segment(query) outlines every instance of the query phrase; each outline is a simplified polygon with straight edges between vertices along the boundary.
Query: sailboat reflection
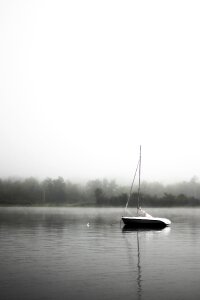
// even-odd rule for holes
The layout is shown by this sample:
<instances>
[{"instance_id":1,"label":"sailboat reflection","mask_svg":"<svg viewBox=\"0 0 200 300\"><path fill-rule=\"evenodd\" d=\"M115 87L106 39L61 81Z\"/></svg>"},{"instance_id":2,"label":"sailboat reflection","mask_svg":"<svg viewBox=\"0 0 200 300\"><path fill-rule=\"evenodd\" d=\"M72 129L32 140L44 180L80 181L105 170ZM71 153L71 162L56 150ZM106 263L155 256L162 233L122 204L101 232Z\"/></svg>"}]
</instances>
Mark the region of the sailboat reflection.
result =
<instances>
[{"instance_id":1,"label":"sailboat reflection","mask_svg":"<svg viewBox=\"0 0 200 300\"><path fill-rule=\"evenodd\" d=\"M123 232L128 232L126 231L135 232L139 232L143 231L144 233L144 231L151 232L149 231L154 232L161 232L162 230L162 233L166 232L166 233L171 231L170 227L163 227L162 225L160 226L155 227L155 226L150 227L152 226L145 227L147 226L141 227L141 225L138 227L132 227L125 225L124 225L122 229Z\"/></svg>"},{"instance_id":2,"label":"sailboat reflection","mask_svg":"<svg viewBox=\"0 0 200 300\"><path fill-rule=\"evenodd\" d=\"M149 228L138 229L125 226L122 229L122 233L124 233L125 240L127 244L128 254L129 257L132 265L135 269L135 264L133 264L133 258L134 258L132 249L133 251L135 244L135 242L133 245L134 239L133 241L132 237L136 238L137 242L137 269L137 275L136 279L137 285L137 296L138 300L141 300L143 291L142 286L142 264L141 257L140 238L140 234L145 234L145 236L149 238L150 237L155 234L169 235L171 228L169 227L164 228L160 229L157 228L153 230ZM130 233L132 232L133 234Z\"/></svg>"}]
</instances>

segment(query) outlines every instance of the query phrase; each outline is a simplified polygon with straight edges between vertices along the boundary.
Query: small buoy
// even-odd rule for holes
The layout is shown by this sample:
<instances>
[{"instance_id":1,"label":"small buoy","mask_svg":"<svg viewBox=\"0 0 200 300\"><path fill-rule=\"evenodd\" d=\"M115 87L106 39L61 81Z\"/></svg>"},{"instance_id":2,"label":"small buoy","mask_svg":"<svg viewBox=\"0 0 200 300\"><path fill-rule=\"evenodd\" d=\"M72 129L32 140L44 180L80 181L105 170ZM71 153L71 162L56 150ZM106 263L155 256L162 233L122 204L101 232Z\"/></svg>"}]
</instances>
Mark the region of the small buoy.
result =
<instances>
[{"instance_id":1,"label":"small buoy","mask_svg":"<svg viewBox=\"0 0 200 300\"><path fill-rule=\"evenodd\" d=\"M90 225L88 221L87 226L88 228Z\"/></svg>"}]
</instances>

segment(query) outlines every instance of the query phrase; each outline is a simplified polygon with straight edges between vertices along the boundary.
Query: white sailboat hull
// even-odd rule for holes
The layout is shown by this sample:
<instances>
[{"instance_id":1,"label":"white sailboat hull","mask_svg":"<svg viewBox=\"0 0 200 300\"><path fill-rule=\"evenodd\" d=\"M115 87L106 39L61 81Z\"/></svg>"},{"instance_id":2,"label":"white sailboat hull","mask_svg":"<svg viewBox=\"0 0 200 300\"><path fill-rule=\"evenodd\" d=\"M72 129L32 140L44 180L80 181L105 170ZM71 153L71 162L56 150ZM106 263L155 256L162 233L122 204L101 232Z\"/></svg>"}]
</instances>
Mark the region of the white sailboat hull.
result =
<instances>
[{"instance_id":1,"label":"white sailboat hull","mask_svg":"<svg viewBox=\"0 0 200 300\"><path fill-rule=\"evenodd\" d=\"M135 227L165 227L170 225L171 223L171 221L165 218L161 218L147 217L142 217L138 216L140 217L122 217L122 219L124 223L126 226Z\"/></svg>"}]
</instances>

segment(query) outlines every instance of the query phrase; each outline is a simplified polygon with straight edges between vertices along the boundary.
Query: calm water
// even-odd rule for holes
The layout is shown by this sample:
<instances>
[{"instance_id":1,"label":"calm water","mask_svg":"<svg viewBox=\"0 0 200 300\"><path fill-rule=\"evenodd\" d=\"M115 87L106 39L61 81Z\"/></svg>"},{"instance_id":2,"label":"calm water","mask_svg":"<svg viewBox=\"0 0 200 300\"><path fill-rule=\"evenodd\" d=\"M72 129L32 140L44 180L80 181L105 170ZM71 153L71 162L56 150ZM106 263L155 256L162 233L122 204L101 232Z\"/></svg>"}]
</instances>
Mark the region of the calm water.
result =
<instances>
[{"instance_id":1,"label":"calm water","mask_svg":"<svg viewBox=\"0 0 200 300\"><path fill-rule=\"evenodd\" d=\"M124 231L119 221L123 210L118 208L109 208L105 209L97 208L0 208L0 299L7 299L73 299L183 299L200 299L200 208L190 209L181 208L175 209L148 209L148 212L156 216L162 216L171 219L173 223L171 227L158 231ZM90 227L86 226L89 221Z\"/></svg>"}]
</instances>

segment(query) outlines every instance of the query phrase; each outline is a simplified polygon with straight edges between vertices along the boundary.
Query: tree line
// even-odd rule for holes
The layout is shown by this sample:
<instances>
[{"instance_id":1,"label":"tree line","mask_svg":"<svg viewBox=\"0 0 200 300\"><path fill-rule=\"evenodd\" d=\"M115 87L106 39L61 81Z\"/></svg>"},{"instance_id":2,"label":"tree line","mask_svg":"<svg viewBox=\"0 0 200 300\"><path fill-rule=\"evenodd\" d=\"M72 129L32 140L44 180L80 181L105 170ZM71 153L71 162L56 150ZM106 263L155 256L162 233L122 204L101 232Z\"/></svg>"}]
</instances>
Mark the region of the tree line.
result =
<instances>
[{"instance_id":1,"label":"tree line","mask_svg":"<svg viewBox=\"0 0 200 300\"><path fill-rule=\"evenodd\" d=\"M17 179L0 179L0 205L3 206L11 205L26 206L125 206L130 192L128 186L119 185L113 180L109 181L105 179L103 180L92 180L83 185L73 183L69 181L65 181L61 176L56 179L48 178L42 181L40 181L34 178L28 178L23 180ZM156 207L163 206L196 206L200 205L200 183L197 178L193 177L190 181L175 184L167 185L166 186L160 183L152 183L142 182L141 187L141 202L143 206L152 206ZM135 186L130 201L130 206L136 206L137 198L137 186Z\"/></svg>"}]
</instances>

